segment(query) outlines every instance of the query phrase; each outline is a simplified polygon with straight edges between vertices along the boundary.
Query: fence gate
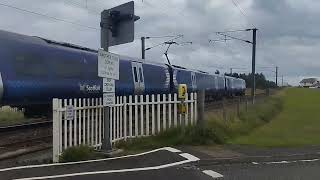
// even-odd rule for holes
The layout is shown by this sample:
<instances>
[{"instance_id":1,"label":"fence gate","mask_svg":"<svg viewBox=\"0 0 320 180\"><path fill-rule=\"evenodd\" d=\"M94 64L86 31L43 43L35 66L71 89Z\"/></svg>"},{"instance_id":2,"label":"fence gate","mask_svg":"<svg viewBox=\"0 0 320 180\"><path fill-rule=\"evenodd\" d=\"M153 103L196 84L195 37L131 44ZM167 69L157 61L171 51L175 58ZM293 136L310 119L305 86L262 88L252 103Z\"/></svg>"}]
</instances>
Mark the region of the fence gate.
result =
<instances>
[{"instance_id":1,"label":"fence gate","mask_svg":"<svg viewBox=\"0 0 320 180\"><path fill-rule=\"evenodd\" d=\"M110 134L111 142L114 143L131 138L154 135L169 128L176 127L182 124L191 125L195 124L197 120L197 93L189 93L184 102L187 104L187 114L183 116L178 113L178 104L181 102L177 100L177 94L169 94L122 96L116 97L116 104L110 108ZM101 149L104 131L104 118L103 107L101 98L85 98L81 99L53 99L53 161L58 163L62 151L70 147L82 145L88 145L97 149Z\"/></svg>"}]
</instances>

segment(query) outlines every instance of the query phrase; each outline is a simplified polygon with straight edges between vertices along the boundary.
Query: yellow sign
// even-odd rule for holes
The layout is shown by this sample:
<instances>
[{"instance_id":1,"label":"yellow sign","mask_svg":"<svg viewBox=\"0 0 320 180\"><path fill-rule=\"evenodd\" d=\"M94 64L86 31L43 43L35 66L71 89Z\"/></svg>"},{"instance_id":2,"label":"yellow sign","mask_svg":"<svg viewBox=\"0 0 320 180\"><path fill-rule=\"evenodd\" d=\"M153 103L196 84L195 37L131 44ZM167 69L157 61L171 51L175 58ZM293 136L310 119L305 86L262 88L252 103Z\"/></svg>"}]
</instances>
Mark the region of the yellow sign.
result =
<instances>
[{"instance_id":1,"label":"yellow sign","mask_svg":"<svg viewBox=\"0 0 320 180\"><path fill-rule=\"evenodd\" d=\"M178 91L178 98L181 99L185 99L186 98L187 90L187 85L185 84L179 84Z\"/></svg>"},{"instance_id":2,"label":"yellow sign","mask_svg":"<svg viewBox=\"0 0 320 180\"><path fill-rule=\"evenodd\" d=\"M187 108L185 103L181 103L179 104L178 105L178 113L181 114L187 114Z\"/></svg>"}]
</instances>

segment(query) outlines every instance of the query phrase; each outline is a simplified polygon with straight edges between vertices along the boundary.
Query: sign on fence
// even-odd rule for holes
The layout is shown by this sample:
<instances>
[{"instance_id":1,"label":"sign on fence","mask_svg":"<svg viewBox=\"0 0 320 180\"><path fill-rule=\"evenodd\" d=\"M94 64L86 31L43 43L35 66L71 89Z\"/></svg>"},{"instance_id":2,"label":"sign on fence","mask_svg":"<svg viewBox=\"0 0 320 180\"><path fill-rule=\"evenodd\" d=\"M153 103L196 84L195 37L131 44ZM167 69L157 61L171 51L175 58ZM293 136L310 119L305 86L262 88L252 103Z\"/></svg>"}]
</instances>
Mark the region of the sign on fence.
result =
<instances>
[{"instance_id":1,"label":"sign on fence","mask_svg":"<svg viewBox=\"0 0 320 180\"><path fill-rule=\"evenodd\" d=\"M101 77L108 78L112 79L119 80L119 56L105 51L103 49L99 49L98 54L98 76Z\"/></svg>"},{"instance_id":2,"label":"sign on fence","mask_svg":"<svg viewBox=\"0 0 320 180\"><path fill-rule=\"evenodd\" d=\"M103 96L103 106L109 106L109 107L114 105L115 103L115 93L104 93Z\"/></svg>"},{"instance_id":3,"label":"sign on fence","mask_svg":"<svg viewBox=\"0 0 320 180\"><path fill-rule=\"evenodd\" d=\"M115 91L115 81L114 79L104 78L103 79L103 93L114 93Z\"/></svg>"},{"instance_id":4,"label":"sign on fence","mask_svg":"<svg viewBox=\"0 0 320 180\"><path fill-rule=\"evenodd\" d=\"M74 107L71 105L67 106L66 107L66 120L73 120L74 118Z\"/></svg>"}]
</instances>

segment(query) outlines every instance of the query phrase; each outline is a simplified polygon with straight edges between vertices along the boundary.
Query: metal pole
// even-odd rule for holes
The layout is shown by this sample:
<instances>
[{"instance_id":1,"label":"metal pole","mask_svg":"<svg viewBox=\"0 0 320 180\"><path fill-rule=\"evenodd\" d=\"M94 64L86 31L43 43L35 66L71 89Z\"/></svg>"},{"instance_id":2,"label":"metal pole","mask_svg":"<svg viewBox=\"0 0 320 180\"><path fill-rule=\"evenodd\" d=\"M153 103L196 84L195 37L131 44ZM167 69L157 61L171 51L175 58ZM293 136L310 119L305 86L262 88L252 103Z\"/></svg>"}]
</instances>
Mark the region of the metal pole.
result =
<instances>
[{"instance_id":1,"label":"metal pole","mask_svg":"<svg viewBox=\"0 0 320 180\"><path fill-rule=\"evenodd\" d=\"M256 33L257 29L255 27L253 30L252 28L253 34L252 49L252 87L251 92L252 100L252 104L254 104L255 98L255 90L256 86L255 75L255 64L256 48Z\"/></svg>"},{"instance_id":2,"label":"metal pole","mask_svg":"<svg viewBox=\"0 0 320 180\"><path fill-rule=\"evenodd\" d=\"M230 75L232 75L232 70L234 69L230 68Z\"/></svg>"},{"instance_id":3,"label":"metal pole","mask_svg":"<svg viewBox=\"0 0 320 180\"><path fill-rule=\"evenodd\" d=\"M107 151L111 151L112 149L111 139L110 134L110 107L106 106L104 108L104 138L102 142L102 150ZM109 27L109 23L111 20L109 15L106 20L105 18L104 20L103 14L102 16L103 12L101 15L102 22L103 24L101 34L101 48L105 48L103 49L108 52L109 46L109 34L110 32ZM106 41L104 41L104 36L106 36Z\"/></svg>"},{"instance_id":4,"label":"metal pole","mask_svg":"<svg viewBox=\"0 0 320 180\"><path fill-rule=\"evenodd\" d=\"M141 37L141 47L142 55L142 59L145 59L145 37Z\"/></svg>"},{"instance_id":5,"label":"metal pole","mask_svg":"<svg viewBox=\"0 0 320 180\"><path fill-rule=\"evenodd\" d=\"M278 87L278 66L276 66L276 87Z\"/></svg>"}]
</instances>

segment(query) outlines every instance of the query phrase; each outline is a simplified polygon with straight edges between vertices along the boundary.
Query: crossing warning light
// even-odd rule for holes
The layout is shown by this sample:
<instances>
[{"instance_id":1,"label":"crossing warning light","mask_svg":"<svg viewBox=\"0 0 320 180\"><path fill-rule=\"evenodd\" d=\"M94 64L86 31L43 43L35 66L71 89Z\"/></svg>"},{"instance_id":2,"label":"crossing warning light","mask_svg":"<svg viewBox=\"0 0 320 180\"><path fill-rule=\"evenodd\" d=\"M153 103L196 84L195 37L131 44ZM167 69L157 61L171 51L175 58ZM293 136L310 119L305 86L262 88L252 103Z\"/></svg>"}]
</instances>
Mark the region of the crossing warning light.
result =
<instances>
[{"instance_id":1,"label":"crossing warning light","mask_svg":"<svg viewBox=\"0 0 320 180\"><path fill-rule=\"evenodd\" d=\"M181 99L185 99L186 98L187 90L187 85L185 84L179 84L178 89L178 98Z\"/></svg>"}]
</instances>

